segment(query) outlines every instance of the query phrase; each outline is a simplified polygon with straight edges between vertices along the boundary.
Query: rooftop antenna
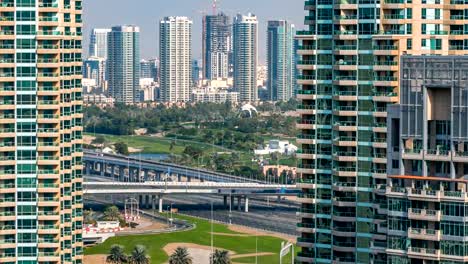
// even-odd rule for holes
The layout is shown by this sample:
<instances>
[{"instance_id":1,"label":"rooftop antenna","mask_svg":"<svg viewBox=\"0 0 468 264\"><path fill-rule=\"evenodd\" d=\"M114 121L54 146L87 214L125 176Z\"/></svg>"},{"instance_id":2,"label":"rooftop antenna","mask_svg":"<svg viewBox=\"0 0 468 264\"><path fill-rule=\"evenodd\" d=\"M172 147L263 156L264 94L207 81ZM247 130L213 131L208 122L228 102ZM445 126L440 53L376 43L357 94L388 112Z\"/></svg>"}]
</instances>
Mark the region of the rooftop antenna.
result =
<instances>
[{"instance_id":1,"label":"rooftop antenna","mask_svg":"<svg viewBox=\"0 0 468 264\"><path fill-rule=\"evenodd\" d=\"M218 0L213 0L213 6L212 4L213 11L213 15L216 15L217 13L217 4Z\"/></svg>"}]
</instances>

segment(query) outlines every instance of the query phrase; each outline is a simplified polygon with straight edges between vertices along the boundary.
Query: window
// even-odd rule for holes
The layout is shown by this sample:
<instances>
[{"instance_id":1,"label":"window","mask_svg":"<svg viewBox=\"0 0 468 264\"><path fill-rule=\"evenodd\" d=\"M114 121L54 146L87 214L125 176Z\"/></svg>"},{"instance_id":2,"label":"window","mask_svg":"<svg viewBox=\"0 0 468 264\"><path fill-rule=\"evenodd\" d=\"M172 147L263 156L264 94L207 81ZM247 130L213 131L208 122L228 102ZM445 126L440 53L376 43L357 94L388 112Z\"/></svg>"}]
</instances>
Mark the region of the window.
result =
<instances>
[{"instance_id":1,"label":"window","mask_svg":"<svg viewBox=\"0 0 468 264\"><path fill-rule=\"evenodd\" d=\"M36 46L36 41L33 39L17 39L16 41L17 49L34 49Z\"/></svg>"},{"instance_id":2,"label":"window","mask_svg":"<svg viewBox=\"0 0 468 264\"><path fill-rule=\"evenodd\" d=\"M35 12L33 11L19 11L17 12L16 13L16 19L19 21L35 21Z\"/></svg>"},{"instance_id":3,"label":"window","mask_svg":"<svg viewBox=\"0 0 468 264\"><path fill-rule=\"evenodd\" d=\"M392 160L392 168L395 169L399 169L399 160Z\"/></svg>"},{"instance_id":4,"label":"window","mask_svg":"<svg viewBox=\"0 0 468 264\"><path fill-rule=\"evenodd\" d=\"M412 49L412 39L407 39L407 49L410 50Z\"/></svg>"}]
</instances>

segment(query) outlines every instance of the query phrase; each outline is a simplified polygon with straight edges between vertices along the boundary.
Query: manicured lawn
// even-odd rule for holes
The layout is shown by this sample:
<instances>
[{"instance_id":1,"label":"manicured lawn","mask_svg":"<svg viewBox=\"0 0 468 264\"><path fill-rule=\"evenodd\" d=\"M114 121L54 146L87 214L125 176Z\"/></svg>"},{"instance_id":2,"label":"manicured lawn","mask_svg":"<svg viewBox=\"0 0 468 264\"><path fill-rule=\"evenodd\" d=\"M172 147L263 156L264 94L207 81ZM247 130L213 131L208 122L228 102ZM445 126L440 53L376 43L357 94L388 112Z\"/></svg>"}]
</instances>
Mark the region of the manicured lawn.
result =
<instances>
[{"instance_id":1,"label":"manicured lawn","mask_svg":"<svg viewBox=\"0 0 468 264\"><path fill-rule=\"evenodd\" d=\"M176 144L172 150L170 150L172 139L144 136L117 136L113 135L97 134L103 136L106 140L107 143L114 143L121 142L125 143L130 147L142 149L142 153L175 154L182 154L186 146L195 146L200 148L207 152L218 151L223 151L223 149L217 148L207 144L202 143L186 142L179 140L176 141Z\"/></svg>"},{"instance_id":2,"label":"manicured lawn","mask_svg":"<svg viewBox=\"0 0 468 264\"><path fill-rule=\"evenodd\" d=\"M177 216L178 218L187 220L196 224L196 228L190 231L165 234L145 235L123 236L114 237L109 239L104 243L84 250L86 255L99 254L107 254L112 245L117 244L124 246L127 253L131 251L135 245L140 244L146 247L151 258L151 264L161 264L166 262L168 258L162 248L169 243L192 243L207 246L211 245L210 239L211 225L209 221L183 216ZM237 254L251 254L256 252L255 249L256 240L254 234L251 236L234 236L214 235L214 246L218 248L223 248L227 250L233 251ZM259 236L257 242L258 252L272 252L276 255L258 257L258 263L279 263L279 258L278 254L282 240L278 238L267 236ZM230 231L226 225L218 224L213 224L213 229L215 233L223 233L236 234L236 232ZM236 262L243 263L254 263L256 257L247 257L249 258L236 259ZM283 263L290 263L290 258L285 257Z\"/></svg>"}]
</instances>

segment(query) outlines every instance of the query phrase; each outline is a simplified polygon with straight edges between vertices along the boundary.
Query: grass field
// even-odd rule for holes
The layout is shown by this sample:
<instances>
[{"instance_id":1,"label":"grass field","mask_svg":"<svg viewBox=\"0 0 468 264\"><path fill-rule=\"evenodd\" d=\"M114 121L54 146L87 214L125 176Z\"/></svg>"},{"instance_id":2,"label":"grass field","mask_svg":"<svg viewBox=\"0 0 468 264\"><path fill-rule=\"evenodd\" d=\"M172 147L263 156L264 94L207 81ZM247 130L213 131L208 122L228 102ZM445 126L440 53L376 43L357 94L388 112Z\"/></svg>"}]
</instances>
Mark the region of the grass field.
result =
<instances>
[{"instance_id":1,"label":"grass field","mask_svg":"<svg viewBox=\"0 0 468 264\"><path fill-rule=\"evenodd\" d=\"M113 135L97 134L99 136L103 136L106 140L107 143L114 143L121 142L126 143L130 147L142 149L142 154L150 153L167 154L182 154L186 146L190 146L189 145L198 147L202 149L206 152L221 151L225 151L221 148L216 147L200 142L190 142L179 140L176 141L176 144L172 150L170 150L170 146L173 139L145 136L117 136ZM87 135L94 136L92 133Z\"/></svg>"},{"instance_id":2,"label":"grass field","mask_svg":"<svg viewBox=\"0 0 468 264\"><path fill-rule=\"evenodd\" d=\"M129 254L135 245L140 244L146 247L151 258L151 264L161 264L167 262L168 257L162 248L169 243L191 243L206 246L210 246L211 223L209 221L183 216L177 216L177 218L187 220L196 224L196 228L190 231L180 232L165 234L146 235L124 236L114 237L109 239L104 243L84 250L86 255L101 254L107 254L111 246L115 244L119 244L125 247L125 251ZM239 237L221 235L215 234L214 236L214 247L221 248L235 252L237 254L249 254L256 253L255 249L256 241L255 235L249 236L237 236ZM269 236L258 236L257 243L258 252L268 252L275 253L275 255L265 256L258 256L258 263L279 263L279 252L282 239ZM214 233L239 234L229 229L226 225L218 224L213 224L213 229ZM234 259L236 263L255 263L255 257L247 257L245 258ZM291 264L290 257L285 257L283 263Z\"/></svg>"}]
</instances>

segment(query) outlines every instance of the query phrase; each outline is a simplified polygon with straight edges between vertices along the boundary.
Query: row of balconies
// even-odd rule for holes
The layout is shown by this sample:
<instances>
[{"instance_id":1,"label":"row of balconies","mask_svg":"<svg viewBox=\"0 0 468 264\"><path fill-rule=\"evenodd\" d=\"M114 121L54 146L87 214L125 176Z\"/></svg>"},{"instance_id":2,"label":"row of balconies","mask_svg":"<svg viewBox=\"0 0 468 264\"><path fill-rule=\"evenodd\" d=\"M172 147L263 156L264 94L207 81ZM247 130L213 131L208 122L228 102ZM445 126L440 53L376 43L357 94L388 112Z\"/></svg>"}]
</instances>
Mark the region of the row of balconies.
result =
<instances>
[{"instance_id":1,"label":"row of balconies","mask_svg":"<svg viewBox=\"0 0 468 264\"><path fill-rule=\"evenodd\" d=\"M386 195L394 197L407 198L411 200L420 200L437 202L444 201L468 202L468 193L460 191L450 191L428 190L418 189L398 187L387 186Z\"/></svg>"}]
</instances>

